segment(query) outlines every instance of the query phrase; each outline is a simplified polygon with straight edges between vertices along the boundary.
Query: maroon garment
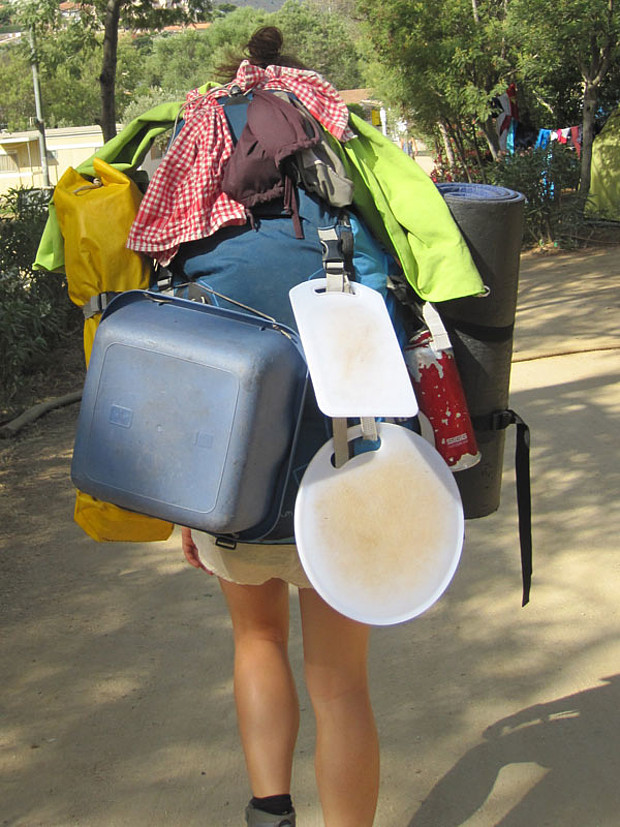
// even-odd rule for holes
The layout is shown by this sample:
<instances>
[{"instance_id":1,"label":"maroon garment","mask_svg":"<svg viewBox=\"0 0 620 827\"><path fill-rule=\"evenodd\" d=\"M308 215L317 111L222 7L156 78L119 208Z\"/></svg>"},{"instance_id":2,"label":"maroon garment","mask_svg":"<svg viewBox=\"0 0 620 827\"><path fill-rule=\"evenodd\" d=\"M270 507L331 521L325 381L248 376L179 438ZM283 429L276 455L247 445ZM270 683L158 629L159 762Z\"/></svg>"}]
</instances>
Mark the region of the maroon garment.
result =
<instances>
[{"instance_id":1,"label":"maroon garment","mask_svg":"<svg viewBox=\"0 0 620 827\"><path fill-rule=\"evenodd\" d=\"M269 92L255 91L247 110L247 121L233 153L226 166L222 181L222 191L245 206L251 218L251 208L283 195L285 209L294 217L297 237L302 237L293 182L287 162L298 151L315 146L321 138L315 124L294 106L277 95Z\"/></svg>"}]
</instances>

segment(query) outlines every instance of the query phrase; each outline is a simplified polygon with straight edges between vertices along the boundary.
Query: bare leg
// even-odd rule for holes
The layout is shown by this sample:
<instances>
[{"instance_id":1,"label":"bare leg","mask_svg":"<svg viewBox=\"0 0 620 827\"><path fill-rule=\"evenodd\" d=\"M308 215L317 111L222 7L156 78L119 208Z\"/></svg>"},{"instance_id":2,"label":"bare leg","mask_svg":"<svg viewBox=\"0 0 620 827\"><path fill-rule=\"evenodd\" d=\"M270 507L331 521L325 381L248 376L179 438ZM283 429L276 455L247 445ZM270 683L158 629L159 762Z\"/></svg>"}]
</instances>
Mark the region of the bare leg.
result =
<instances>
[{"instance_id":1,"label":"bare leg","mask_svg":"<svg viewBox=\"0 0 620 827\"><path fill-rule=\"evenodd\" d=\"M288 659L289 597L287 583L274 579L260 586L243 586L219 580L227 601L233 625L235 648L234 684L239 728L253 796L260 797L290 793L293 756L299 724L299 708L296 690Z\"/></svg>"},{"instance_id":2,"label":"bare leg","mask_svg":"<svg viewBox=\"0 0 620 827\"><path fill-rule=\"evenodd\" d=\"M344 617L327 605L313 590L304 589L299 592L302 618L306 682L315 713L317 725L316 768L317 782L326 827L372 827L376 808L379 784L379 752L378 739L368 691L367 671L368 627Z\"/></svg>"}]
</instances>

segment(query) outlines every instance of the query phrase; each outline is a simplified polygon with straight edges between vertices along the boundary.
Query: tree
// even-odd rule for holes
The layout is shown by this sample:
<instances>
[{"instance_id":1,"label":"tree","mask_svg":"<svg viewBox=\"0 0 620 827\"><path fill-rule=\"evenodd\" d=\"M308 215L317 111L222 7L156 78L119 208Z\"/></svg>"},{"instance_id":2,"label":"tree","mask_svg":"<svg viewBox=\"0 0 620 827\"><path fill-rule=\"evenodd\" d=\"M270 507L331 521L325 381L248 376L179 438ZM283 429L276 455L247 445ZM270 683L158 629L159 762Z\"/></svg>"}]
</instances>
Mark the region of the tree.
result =
<instances>
[{"instance_id":1,"label":"tree","mask_svg":"<svg viewBox=\"0 0 620 827\"><path fill-rule=\"evenodd\" d=\"M183 99L188 90L198 87L207 81L215 79L217 67L227 62L231 52L240 54L254 31L265 22L267 15L250 7L238 9L214 20L207 30L196 31L191 29L175 33L161 33L153 38L151 54L145 59L142 71L142 87L153 90L154 98L172 93L174 100Z\"/></svg>"},{"instance_id":2,"label":"tree","mask_svg":"<svg viewBox=\"0 0 620 827\"><path fill-rule=\"evenodd\" d=\"M240 8L214 20L207 30L171 34L163 33L154 38L151 54L145 59L141 83L136 91L139 95L152 88L154 98L160 98L160 91L174 93L175 99L206 81L215 79L218 67L242 56L244 47L256 29L267 24L280 26L285 38L285 50L291 51L304 63L322 73L339 88L350 88L358 85L360 78L360 57L355 43L339 16L321 13L318 9L294 2L285 4L278 12L269 14L249 7Z\"/></svg>"},{"instance_id":3,"label":"tree","mask_svg":"<svg viewBox=\"0 0 620 827\"><path fill-rule=\"evenodd\" d=\"M76 43L81 48L74 48L64 56L69 60L80 53L82 47L95 42L101 32L102 57L99 78L101 109L99 120L105 142L116 135L116 92L119 34L121 28L131 31L154 31L175 23L202 20L210 14L212 6L211 0L168 0L166 6L160 5L159 0L93 0L92 4L80 3L78 17L68 22L63 20L58 3L54 0L19 0L19 18L25 28L41 35L53 35L49 40L53 44L56 40L57 33L63 29L71 31ZM47 39L38 37L40 43Z\"/></svg>"},{"instance_id":4,"label":"tree","mask_svg":"<svg viewBox=\"0 0 620 827\"><path fill-rule=\"evenodd\" d=\"M505 36L506 0L384 0L380 4L369 0L358 0L358 8L367 23L366 28L375 58L382 64L384 79L383 90L388 100L407 112L428 131L437 125L445 136L450 136L461 154L475 124L482 129L491 152L495 155L498 147L492 114L492 104L495 97L504 90L511 75L511 54Z\"/></svg>"},{"instance_id":5,"label":"tree","mask_svg":"<svg viewBox=\"0 0 620 827\"><path fill-rule=\"evenodd\" d=\"M95 0L95 8L98 19L103 26L103 54L101 74L99 79L101 91L101 125L105 142L116 135L116 74L118 51L119 28L121 24L129 30L157 30L177 22L189 22L204 18L211 12L212 4L210 0L190 0L187 4L179 0L171 0L171 6L162 8L156 0Z\"/></svg>"},{"instance_id":6,"label":"tree","mask_svg":"<svg viewBox=\"0 0 620 827\"><path fill-rule=\"evenodd\" d=\"M606 83L614 81L618 73L620 22L617 0L512 0L510 7L511 32L521 51L520 70L525 84L535 84L558 73L565 73L565 66L574 67L576 80L580 87L580 105L582 121L582 138L581 171L579 192L585 202L589 189L595 118Z\"/></svg>"},{"instance_id":7,"label":"tree","mask_svg":"<svg viewBox=\"0 0 620 827\"><path fill-rule=\"evenodd\" d=\"M350 88L359 85L361 77L359 50L353 27L338 13L325 13L315 4L288 2L278 12L270 13L250 7L239 8L215 18L207 29L189 29L179 32L152 32L146 28L140 32L123 30L121 16L112 61L106 41L106 33L99 24L97 6L83 7L79 18L69 19L59 14L57 0L22 0L23 26L34 25L37 38L37 55L41 69L43 101L48 125L63 126L100 123L107 139L114 134L117 121L123 122L136 113L141 101L145 103L143 111L149 108L148 101L182 100L188 90L216 78L217 67L230 62L231 56L241 57L246 43L257 28L268 23L280 26L285 34L286 46L309 66L321 72L340 88ZM32 88L26 53L19 47L6 47L0 51L0 120L14 128L26 128L34 110ZM133 3L134 25L139 23L134 13L138 6ZM102 70L103 64L110 67L107 77ZM160 26L163 18L158 14L156 24ZM147 27L148 21L145 16L140 25ZM102 94L107 102L102 113Z\"/></svg>"},{"instance_id":8,"label":"tree","mask_svg":"<svg viewBox=\"0 0 620 827\"><path fill-rule=\"evenodd\" d=\"M279 11L273 14L273 22L282 29L285 39L285 43L306 65L322 74L338 89L357 88L360 84L362 75L360 54L355 41L353 32L339 12L326 10L315 3L299 3L294 0L288 0Z\"/></svg>"},{"instance_id":9,"label":"tree","mask_svg":"<svg viewBox=\"0 0 620 827\"><path fill-rule=\"evenodd\" d=\"M583 126L580 191L585 200L588 191L595 118L601 101L618 99L620 25L617 0L425 0L358 0L358 8L365 18L370 42L388 80L382 87L387 97L413 114L413 118L428 127L433 121L460 146L476 125L483 130L492 153L496 155L497 141L491 111L492 100L513 81L535 117L554 120L550 127L568 126L581 117Z\"/></svg>"},{"instance_id":10,"label":"tree","mask_svg":"<svg viewBox=\"0 0 620 827\"><path fill-rule=\"evenodd\" d=\"M101 68L101 36L85 29L80 21L58 19L53 28L54 36L50 36L51 31L38 19L36 29L36 56L40 70L42 100L46 126L53 127L88 125L99 122L101 101L98 91L98 78ZM33 82L30 66L30 44L24 36L20 41L3 47L0 51L0 121L12 130L28 128L35 113ZM117 90L121 105L125 104L134 84L139 82L142 57L138 46L139 40L126 35L119 40Z\"/></svg>"},{"instance_id":11,"label":"tree","mask_svg":"<svg viewBox=\"0 0 620 827\"><path fill-rule=\"evenodd\" d=\"M28 56L25 50L19 49L14 45L6 45L0 51L0 125L10 131L27 129L30 119L34 113L34 100L32 79Z\"/></svg>"}]
</instances>

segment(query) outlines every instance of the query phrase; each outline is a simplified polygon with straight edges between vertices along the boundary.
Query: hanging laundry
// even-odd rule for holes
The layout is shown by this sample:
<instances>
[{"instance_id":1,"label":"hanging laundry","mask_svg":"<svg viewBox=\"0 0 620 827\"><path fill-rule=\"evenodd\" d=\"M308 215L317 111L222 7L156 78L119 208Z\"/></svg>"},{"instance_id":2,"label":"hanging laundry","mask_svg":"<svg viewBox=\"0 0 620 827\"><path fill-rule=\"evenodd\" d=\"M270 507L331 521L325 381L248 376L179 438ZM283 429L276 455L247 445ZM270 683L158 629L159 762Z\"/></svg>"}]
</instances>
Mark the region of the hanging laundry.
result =
<instances>
[{"instance_id":1,"label":"hanging laundry","mask_svg":"<svg viewBox=\"0 0 620 827\"><path fill-rule=\"evenodd\" d=\"M517 123L516 119L511 119L509 127L507 131L506 144L506 149L510 154L514 154L515 148L515 139Z\"/></svg>"},{"instance_id":2,"label":"hanging laundry","mask_svg":"<svg viewBox=\"0 0 620 827\"><path fill-rule=\"evenodd\" d=\"M527 125L520 121L516 85L512 82L504 93L494 98L491 102L491 111L494 116L500 151L512 154L516 151L532 148L545 150L552 141L574 148L579 159L581 155L582 130L580 126L565 127L552 129L534 129L528 121Z\"/></svg>"},{"instance_id":3,"label":"hanging laundry","mask_svg":"<svg viewBox=\"0 0 620 827\"><path fill-rule=\"evenodd\" d=\"M581 126L573 126L569 128L570 130L571 142L575 149L578 158L582 157L581 156Z\"/></svg>"},{"instance_id":4,"label":"hanging laundry","mask_svg":"<svg viewBox=\"0 0 620 827\"><path fill-rule=\"evenodd\" d=\"M511 99L507 91L495 99L496 104L500 111L496 118L496 126L499 142L499 147L501 151L507 151L508 132L513 118L511 103Z\"/></svg>"},{"instance_id":5,"label":"hanging laundry","mask_svg":"<svg viewBox=\"0 0 620 827\"><path fill-rule=\"evenodd\" d=\"M508 99L509 103L509 109L511 117L516 121L520 120L519 119L519 112L517 98L517 91L515 83L511 83L506 91L506 95Z\"/></svg>"}]
</instances>

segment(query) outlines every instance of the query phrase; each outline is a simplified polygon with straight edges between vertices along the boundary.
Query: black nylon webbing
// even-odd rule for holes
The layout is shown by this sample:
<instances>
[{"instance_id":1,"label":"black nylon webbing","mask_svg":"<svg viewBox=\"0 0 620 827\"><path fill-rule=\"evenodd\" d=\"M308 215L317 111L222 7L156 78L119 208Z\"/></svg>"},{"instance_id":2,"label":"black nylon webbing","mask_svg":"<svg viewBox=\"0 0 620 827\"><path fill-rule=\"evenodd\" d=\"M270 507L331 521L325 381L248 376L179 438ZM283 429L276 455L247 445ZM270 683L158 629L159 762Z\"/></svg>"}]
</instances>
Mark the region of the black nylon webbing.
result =
<instances>
[{"instance_id":1,"label":"black nylon webbing","mask_svg":"<svg viewBox=\"0 0 620 827\"><path fill-rule=\"evenodd\" d=\"M464 335L482 342L492 343L495 342L503 342L513 337L514 331L514 323L504 326L493 326L477 324L460 320L453 319L442 312L441 317L448 333L452 333Z\"/></svg>"},{"instance_id":2,"label":"black nylon webbing","mask_svg":"<svg viewBox=\"0 0 620 827\"><path fill-rule=\"evenodd\" d=\"M519 415L510 409L495 412L487 416L478 416L471 419L476 430L502 430L513 424L517 426L515 457L515 465L517 500L523 590L522 607L529 603L533 568L532 561L530 457L530 431L528 426Z\"/></svg>"}]
</instances>

